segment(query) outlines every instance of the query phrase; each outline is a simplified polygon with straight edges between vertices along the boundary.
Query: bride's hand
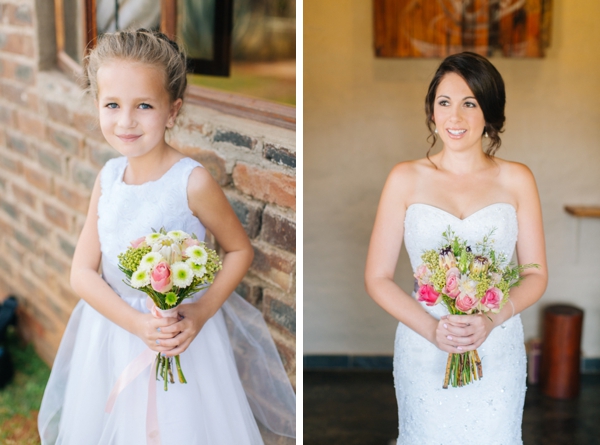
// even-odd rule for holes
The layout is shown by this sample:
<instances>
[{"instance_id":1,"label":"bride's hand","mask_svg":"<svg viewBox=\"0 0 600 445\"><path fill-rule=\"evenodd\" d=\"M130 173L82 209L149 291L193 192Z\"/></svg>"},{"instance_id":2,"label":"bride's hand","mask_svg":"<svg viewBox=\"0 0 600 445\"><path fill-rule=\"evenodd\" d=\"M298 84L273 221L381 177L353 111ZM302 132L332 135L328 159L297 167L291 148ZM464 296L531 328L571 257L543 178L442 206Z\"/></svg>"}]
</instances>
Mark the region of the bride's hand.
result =
<instances>
[{"instance_id":1,"label":"bride's hand","mask_svg":"<svg viewBox=\"0 0 600 445\"><path fill-rule=\"evenodd\" d=\"M460 353L477 349L486 339L494 327L494 323L484 314L478 314L474 315L447 315L442 317L439 321L436 330L436 346L443 351L451 353Z\"/></svg>"}]
</instances>

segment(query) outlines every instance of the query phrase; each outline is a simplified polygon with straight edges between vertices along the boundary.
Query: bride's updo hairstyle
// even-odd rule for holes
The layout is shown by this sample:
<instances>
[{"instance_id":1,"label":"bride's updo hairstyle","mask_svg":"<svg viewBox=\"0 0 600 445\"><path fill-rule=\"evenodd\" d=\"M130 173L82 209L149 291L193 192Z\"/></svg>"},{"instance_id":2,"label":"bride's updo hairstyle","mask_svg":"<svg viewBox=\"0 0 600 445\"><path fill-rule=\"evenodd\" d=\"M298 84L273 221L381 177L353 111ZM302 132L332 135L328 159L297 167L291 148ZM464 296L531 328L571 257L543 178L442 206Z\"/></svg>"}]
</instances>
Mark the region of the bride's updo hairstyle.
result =
<instances>
[{"instance_id":1,"label":"bride's updo hairstyle","mask_svg":"<svg viewBox=\"0 0 600 445\"><path fill-rule=\"evenodd\" d=\"M444 76L449 73L455 73L463 78L473 93L482 110L486 124L482 136L487 132L490 142L485 153L492 158L501 144L500 134L503 130L505 119L504 111L505 105L505 87L502 77L495 67L484 57L472 52L461 52L447 57L438 68L429 86L425 101L426 123L433 139L432 148L436 141L435 124L433 119L434 109L434 104L438 87Z\"/></svg>"},{"instance_id":2,"label":"bride's updo hairstyle","mask_svg":"<svg viewBox=\"0 0 600 445\"><path fill-rule=\"evenodd\" d=\"M98 91L97 78L98 69L105 63L114 60L133 61L151 65L163 69L165 74L165 88L169 95L172 102L183 98L187 86L186 69L186 56L176 43L168 38L165 34L145 29L127 30L100 35L96 47L84 58L84 81L87 88L92 97L97 98Z\"/></svg>"}]
</instances>

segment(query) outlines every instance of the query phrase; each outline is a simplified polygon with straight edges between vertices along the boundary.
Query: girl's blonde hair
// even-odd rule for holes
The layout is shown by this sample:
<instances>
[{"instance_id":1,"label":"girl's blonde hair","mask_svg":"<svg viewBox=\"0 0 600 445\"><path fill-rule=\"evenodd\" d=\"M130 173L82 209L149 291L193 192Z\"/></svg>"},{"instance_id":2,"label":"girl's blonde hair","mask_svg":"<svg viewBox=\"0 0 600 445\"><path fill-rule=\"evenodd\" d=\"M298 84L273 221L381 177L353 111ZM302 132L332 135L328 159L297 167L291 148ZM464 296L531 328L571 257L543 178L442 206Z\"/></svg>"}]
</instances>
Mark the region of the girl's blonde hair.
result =
<instances>
[{"instance_id":1,"label":"girl's blonde hair","mask_svg":"<svg viewBox=\"0 0 600 445\"><path fill-rule=\"evenodd\" d=\"M95 99L98 95L97 74L98 69L105 63L111 60L119 59L144 63L164 69L165 77L165 87L172 102L183 98L187 86L186 69L187 63L185 54L174 41L170 40L165 34L144 29L127 30L100 35L96 47L84 58L84 78L87 89Z\"/></svg>"}]
</instances>

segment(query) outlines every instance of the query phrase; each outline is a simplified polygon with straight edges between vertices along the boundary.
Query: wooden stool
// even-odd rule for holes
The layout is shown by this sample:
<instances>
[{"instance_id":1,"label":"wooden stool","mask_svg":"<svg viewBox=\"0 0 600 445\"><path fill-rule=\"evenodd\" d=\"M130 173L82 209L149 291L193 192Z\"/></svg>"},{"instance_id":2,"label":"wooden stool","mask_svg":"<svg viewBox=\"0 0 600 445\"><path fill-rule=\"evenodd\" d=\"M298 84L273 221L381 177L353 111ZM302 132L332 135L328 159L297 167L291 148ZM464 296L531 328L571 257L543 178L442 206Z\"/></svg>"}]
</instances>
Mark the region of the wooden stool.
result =
<instances>
[{"instance_id":1,"label":"wooden stool","mask_svg":"<svg viewBox=\"0 0 600 445\"><path fill-rule=\"evenodd\" d=\"M551 305L544 310L544 326L540 383L543 394L556 399L568 399L578 397L580 388L580 347L582 331L583 311L573 306L567 305Z\"/></svg>"}]
</instances>

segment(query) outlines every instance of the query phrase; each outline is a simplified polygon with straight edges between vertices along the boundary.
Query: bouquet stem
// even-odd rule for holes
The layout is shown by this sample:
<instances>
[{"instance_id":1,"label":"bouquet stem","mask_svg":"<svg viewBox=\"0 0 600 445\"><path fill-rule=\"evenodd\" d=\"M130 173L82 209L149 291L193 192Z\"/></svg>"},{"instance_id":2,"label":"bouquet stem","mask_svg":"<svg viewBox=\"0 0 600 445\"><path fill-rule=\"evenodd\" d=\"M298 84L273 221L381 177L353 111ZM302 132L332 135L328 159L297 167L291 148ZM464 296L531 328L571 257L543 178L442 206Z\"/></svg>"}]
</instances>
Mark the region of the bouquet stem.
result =
<instances>
[{"instance_id":1,"label":"bouquet stem","mask_svg":"<svg viewBox=\"0 0 600 445\"><path fill-rule=\"evenodd\" d=\"M187 382L182 371L180 363L179 355L176 355L175 358L176 365L178 376L180 383L187 383Z\"/></svg>"},{"instance_id":2,"label":"bouquet stem","mask_svg":"<svg viewBox=\"0 0 600 445\"><path fill-rule=\"evenodd\" d=\"M453 354L449 353L448 356L445 375L443 389L447 389L448 387L450 376L450 372Z\"/></svg>"},{"instance_id":3,"label":"bouquet stem","mask_svg":"<svg viewBox=\"0 0 600 445\"><path fill-rule=\"evenodd\" d=\"M443 389L447 389L449 385L453 387L460 387L465 386L483 377L482 366L481 360L476 350L463 353L450 353L447 360L446 369L443 385Z\"/></svg>"}]
</instances>

